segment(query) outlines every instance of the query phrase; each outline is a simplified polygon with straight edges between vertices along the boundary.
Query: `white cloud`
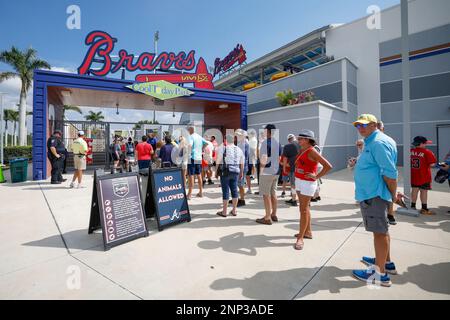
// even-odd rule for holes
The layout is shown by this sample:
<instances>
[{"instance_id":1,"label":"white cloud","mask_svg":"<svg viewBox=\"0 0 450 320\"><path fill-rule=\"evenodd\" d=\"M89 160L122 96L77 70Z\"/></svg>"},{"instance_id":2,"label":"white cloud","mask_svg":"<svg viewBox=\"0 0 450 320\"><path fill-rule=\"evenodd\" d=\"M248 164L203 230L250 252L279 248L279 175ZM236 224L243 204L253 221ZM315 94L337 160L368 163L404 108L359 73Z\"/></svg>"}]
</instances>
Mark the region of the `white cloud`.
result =
<instances>
[{"instance_id":1,"label":"white cloud","mask_svg":"<svg viewBox=\"0 0 450 320\"><path fill-rule=\"evenodd\" d=\"M67 73L76 73L78 72L74 69L62 67L51 67L51 71Z\"/></svg>"}]
</instances>

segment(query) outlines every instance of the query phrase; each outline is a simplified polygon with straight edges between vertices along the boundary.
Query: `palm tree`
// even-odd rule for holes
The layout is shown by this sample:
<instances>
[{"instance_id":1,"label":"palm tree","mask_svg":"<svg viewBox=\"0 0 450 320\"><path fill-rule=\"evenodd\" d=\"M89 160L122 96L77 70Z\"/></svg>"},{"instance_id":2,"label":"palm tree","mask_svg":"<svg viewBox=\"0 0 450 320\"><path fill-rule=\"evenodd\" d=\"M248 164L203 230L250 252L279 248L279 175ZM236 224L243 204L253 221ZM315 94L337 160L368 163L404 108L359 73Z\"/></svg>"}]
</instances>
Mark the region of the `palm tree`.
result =
<instances>
[{"instance_id":1,"label":"palm tree","mask_svg":"<svg viewBox=\"0 0 450 320\"><path fill-rule=\"evenodd\" d=\"M85 116L85 119L88 121L93 121L95 122L100 121L105 119L106 118L102 115L102 111L98 112L89 111L89 114Z\"/></svg>"},{"instance_id":2,"label":"palm tree","mask_svg":"<svg viewBox=\"0 0 450 320\"><path fill-rule=\"evenodd\" d=\"M26 100L28 92L32 85L33 79L33 73L35 69L51 69L49 63L36 57L37 51L31 47L24 51L21 51L13 46L10 51L4 51L0 52L0 62L8 64L14 69L14 71L6 72L0 72L0 82L12 78L19 77L21 81L19 116L19 144L23 146L26 142L27 133L25 121L26 121Z\"/></svg>"},{"instance_id":3,"label":"palm tree","mask_svg":"<svg viewBox=\"0 0 450 320\"><path fill-rule=\"evenodd\" d=\"M11 112L11 111L15 111L11 109L4 109L3 112L3 118L5 122L5 135L4 140L5 138L5 143L4 145L5 147L8 146L8 122L11 121L12 121ZM2 136L1 138L3 138Z\"/></svg>"},{"instance_id":4,"label":"palm tree","mask_svg":"<svg viewBox=\"0 0 450 320\"><path fill-rule=\"evenodd\" d=\"M19 111L14 110L10 110L10 117L12 118L9 120L13 122L13 143L12 143L15 147L17 144L17 137L16 132L17 124L19 121Z\"/></svg>"},{"instance_id":5,"label":"palm tree","mask_svg":"<svg viewBox=\"0 0 450 320\"><path fill-rule=\"evenodd\" d=\"M63 105L62 110L63 112L62 117L64 121L65 119L65 112L68 111L72 111L76 112L80 114L83 114L80 108L80 107L73 105Z\"/></svg>"},{"instance_id":6,"label":"palm tree","mask_svg":"<svg viewBox=\"0 0 450 320\"><path fill-rule=\"evenodd\" d=\"M31 111L27 111L26 114L27 117L33 115L33 112ZM24 122L27 123L27 121Z\"/></svg>"}]
</instances>

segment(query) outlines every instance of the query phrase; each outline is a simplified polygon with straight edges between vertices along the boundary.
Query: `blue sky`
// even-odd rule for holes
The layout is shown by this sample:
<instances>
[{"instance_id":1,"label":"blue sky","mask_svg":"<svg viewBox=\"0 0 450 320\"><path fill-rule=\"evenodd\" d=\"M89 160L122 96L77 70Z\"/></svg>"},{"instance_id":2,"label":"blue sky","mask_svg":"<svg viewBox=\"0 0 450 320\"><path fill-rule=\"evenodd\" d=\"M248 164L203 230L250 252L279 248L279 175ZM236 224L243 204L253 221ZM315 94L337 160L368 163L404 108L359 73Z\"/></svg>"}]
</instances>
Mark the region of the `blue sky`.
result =
<instances>
[{"instance_id":1,"label":"blue sky","mask_svg":"<svg viewBox=\"0 0 450 320\"><path fill-rule=\"evenodd\" d=\"M323 0L319 1L303 0L235 0L219 1L213 0L173 1L133 0L122 1L116 0L75 1L57 0L18 0L12 1L0 0L0 50L10 49L13 45L23 49L30 46L37 50L40 58L44 59L58 70L76 70L83 60L87 48L84 44L85 37L91 30L103 30L118 39L115 49L124 48L130 53L138 54L144 51L153 52L153 33L158 29L160 36L158 51L170 51L174 52L196 50L196 58L204 57L207 64L212 67L215 57L225 57L238 43L242 43L247 53L247 62L254 60L317 28L334 23L346 23L367 15L367 8L371 5L377 5L382 9L398 4L400 0ZM81 30L70 30L66 27L67 7L74 4L81 8ZM6 92L5 107L10 107L18 98L18 80L0 84L0 92ZM0 63L0 71L10 70L7 65ZM31 93L28 100L31 104Z\"/></svg>"}]
</instances>

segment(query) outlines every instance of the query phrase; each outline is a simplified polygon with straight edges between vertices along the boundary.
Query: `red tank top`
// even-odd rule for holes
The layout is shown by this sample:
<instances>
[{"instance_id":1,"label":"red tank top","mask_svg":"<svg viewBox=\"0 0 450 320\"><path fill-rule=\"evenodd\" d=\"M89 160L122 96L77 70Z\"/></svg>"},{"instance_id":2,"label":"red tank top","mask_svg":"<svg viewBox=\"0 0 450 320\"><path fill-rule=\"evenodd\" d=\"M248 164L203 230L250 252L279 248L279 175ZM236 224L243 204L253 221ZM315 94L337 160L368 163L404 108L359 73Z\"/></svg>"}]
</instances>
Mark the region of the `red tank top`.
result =
<instances>
[{"instance_id":1,"label":"red tank top","mask_svg":"<svg viewBox=\"0 0 450 320\"><path fill-rule=\"evenodd\" d=\"M313 173L315 175L317 174L318 162L310 160L308 156L310 152L315 148L311 147L310 147L299 155L296 160L295 165L295 177L301 179L301 180L312 181L316 181L308 177L304 176L309 173Z\"/></svg>"}]
</instances>

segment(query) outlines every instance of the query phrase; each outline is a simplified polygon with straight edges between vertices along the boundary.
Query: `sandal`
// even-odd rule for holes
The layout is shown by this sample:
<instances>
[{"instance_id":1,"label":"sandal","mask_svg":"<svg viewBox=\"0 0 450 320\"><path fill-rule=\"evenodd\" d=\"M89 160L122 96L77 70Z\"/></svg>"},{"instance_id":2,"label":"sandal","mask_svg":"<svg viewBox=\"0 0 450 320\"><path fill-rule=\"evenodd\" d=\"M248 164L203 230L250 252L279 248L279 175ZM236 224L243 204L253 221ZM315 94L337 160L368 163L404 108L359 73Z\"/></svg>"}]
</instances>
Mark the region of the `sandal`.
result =
<instances>
[{"instance_id":1,"label":"sandal","mask_svg":"<svg viewBox=\"0 0 450 320\"><path fill-rule=\"evenodd\" d=\"M278 222L278 219L276 215L271 215L271 220L274 222Z\"/></svg>"},{"instance_id":2,"label":"sandal","mask_svg":"<svg viewBox=\"0 0 450 320\"><path fill-rule=\"evenodd\" d=\"M225 215L224 215L222 211L218 212L215 214L217 215L225 218L227 216Z\"/></svg>"},{"instance_id":3,"label":"sandal","mask_svg":"<svg viewBox=\"0 0 450 320\"><path fill-rule=\"evenodd\" d=\"M298 250L303 250L304 246L304 243L303 242L301 243L297 241L294 246L295 249Z\"/></svg>"},{"instance_id":4,"label":"sandal","mask_svg":"<svg viewBox=\"0 0 450 320\"><path fill-rule=\"evenodd\" d=\"M237 216L237 213L233 212L233 210L232 210L228 213L233 216Z\"/></svg>"},{"instance_id":5,"label":"sandal","mask_svg":"<svg viewBox=\"0 0 450 320\"><path fill-rule=\"evenodd\" d=\"M302 238L307 239L313 239L312 234L311 236L307 235L303 235L305 236ZM298 238L299 234L295 234L294 237L297 238Z\"/></svg>"},{"instance_id":6,"label":"sandal","mask_svg":"<svg viewBox=\"0 0 450 320\"><path fill-rule=\"evenodd\" d=\"M203 195L201 194L197 194L196 197L201 198L203 198Z\"/></svg>"},{"instance_id":7,"label":"sandal","mask_svg":"<svg viewBox=\"0 0 450 320\"><path fill-rule=\"evenodd\" d=\"M271 219L267 220L264 218L259 218L261 219L256 219L256 222L261 224L270 225L272 224L271 220L269 220Z\"/></svg>"}]
</instances>

